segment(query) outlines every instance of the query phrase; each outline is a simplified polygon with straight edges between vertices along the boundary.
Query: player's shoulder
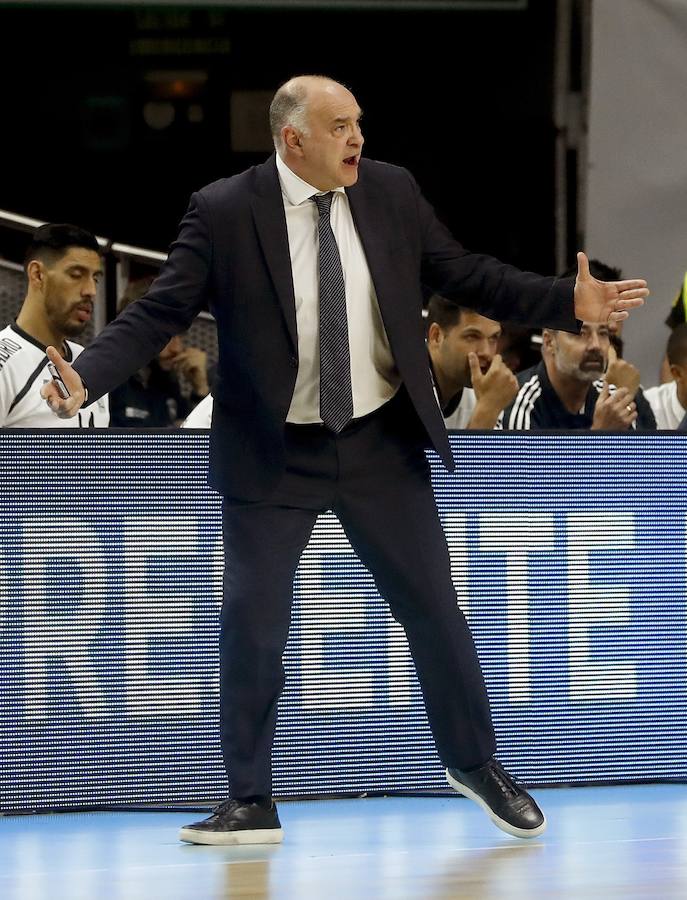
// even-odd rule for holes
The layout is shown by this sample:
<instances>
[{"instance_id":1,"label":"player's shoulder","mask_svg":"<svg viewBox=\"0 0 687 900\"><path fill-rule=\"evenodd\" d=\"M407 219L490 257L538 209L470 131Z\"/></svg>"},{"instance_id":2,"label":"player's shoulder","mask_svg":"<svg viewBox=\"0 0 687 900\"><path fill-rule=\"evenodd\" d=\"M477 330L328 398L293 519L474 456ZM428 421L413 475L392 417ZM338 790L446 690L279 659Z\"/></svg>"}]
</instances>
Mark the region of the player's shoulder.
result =
<instances>
[{"instance_id":1,"label":"player's shoulder","mask_svg":"<svg viewBox=\"0 0 687 900\"><path fill-rule=\"evenodd\" d=\"M27 364L31 359L35 358L40 350L40 346L13 325L8 325L0 331L0 375Z\"/></svg>"},{"instance_id":2,"label":"player's shoulder","mask_svg":"<svg viewBox=\"0 0 687 900\"><path fill-rule=\"evenodd\" d=\"M527 369L520 371L516 375L521 391L527 388L529 388L540 383L540 378L539 365L535 365Z\"/></svg>"},{"instance_id":3,"label":"player's shoulder","mask_svg":"<svg viewBox=\"0 0 687 900\"><path fill-rule=\"evenodd\" d=\"M274 154L264 162L232 175L218 179L200 188L195 194L211 207L218 203L236 202L249 197L256 191L277 187L279 183L275 158Z\"/></svg>"},{"instance_id":4,"label":"player's shoulder","mask_svg":"<svg viewBox=\"0 0 687 900\"><path fill-rule=\"evenodd\" d=\"M645 389L643 391L645 398L651 402L670 398L674 395L676 395L677 384L675 381L671 381Z\"/></svg>"},{"instance_id":5,"label":"player's shoulder","mask_svg":"<svg viewBox=\"0 0 687 900\"><path fill-rule=\"evenodd\" d=\"M510 405L506 407L502 414L502 427L509 430L529 429L539 414L538 410L542 395L541 373L538 365L520 372L516 375L519 385L519 391Z\"/></svg>"}]
</instances>

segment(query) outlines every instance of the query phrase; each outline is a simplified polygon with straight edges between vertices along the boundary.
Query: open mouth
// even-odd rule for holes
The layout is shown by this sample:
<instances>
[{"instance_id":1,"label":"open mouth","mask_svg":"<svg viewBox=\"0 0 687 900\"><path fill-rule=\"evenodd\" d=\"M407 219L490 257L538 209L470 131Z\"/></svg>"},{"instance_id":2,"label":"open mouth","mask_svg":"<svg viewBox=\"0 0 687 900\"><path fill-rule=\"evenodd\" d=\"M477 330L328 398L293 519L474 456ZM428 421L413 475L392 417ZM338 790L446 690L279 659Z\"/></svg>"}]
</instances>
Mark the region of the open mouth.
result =
<instances>
[{"instance_id":1,"label":"open mouth","mask_svg":"<svg viewBox=\"0 0 687 900\"><path fill-rule=\"evenodd\" d=\"M351 167L356 167L358 164L358 155L353 155L343 160L344 164Z\"/></svg>"}]
</instances>

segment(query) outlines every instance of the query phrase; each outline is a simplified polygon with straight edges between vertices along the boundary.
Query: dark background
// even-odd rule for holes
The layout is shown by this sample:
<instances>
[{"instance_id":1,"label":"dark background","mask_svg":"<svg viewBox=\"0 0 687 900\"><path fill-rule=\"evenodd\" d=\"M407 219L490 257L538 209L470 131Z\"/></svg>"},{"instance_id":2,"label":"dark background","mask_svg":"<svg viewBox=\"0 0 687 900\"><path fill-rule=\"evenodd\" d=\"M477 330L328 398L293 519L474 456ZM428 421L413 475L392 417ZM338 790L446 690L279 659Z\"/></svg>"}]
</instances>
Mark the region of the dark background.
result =
<instances>
[{"instance_id":1,"label":"dark background","mask_svg":"<svg viewBox=\"0 0 687 900\"><path fill-rule=\"evenodd\" d=\"M73 221L111 239L165 251L193 190L265 159L265 149L236 149L246 120L264 128L263 99L288 77L301 71L328 74L350 86L364 110L365 154L410 168L444 220L466 246L548 274L554 269L554 132L552 105L555 4L549 0L532 0L525 11L248 10L193 7L88 8L0 7L0 82L4 131L1 143L0 207L46 221ZM142 111L148 102L171 103L176 117L168 127L158 131L147 125ZM245 91L265 91L248 110L232 113L232 98ZM8 237L0 236L0 254L8 255ZM163 82L150 80L153 72L163 72Z\"/></svg>"}]
</instances>

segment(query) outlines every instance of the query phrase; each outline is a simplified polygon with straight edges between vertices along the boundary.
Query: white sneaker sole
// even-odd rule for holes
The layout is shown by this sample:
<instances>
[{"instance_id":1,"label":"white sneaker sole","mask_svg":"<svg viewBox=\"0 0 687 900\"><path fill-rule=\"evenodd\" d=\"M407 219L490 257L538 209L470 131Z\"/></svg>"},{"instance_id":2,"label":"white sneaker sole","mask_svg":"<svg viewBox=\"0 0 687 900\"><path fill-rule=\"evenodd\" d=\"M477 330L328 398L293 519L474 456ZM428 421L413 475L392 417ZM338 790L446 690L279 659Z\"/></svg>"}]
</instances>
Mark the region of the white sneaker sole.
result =
<instances>
[{"instance_id":1,"label":"white sneaker sole","mask_svg":"<svg viewBox=\"0 0 687 900\"><path fill-rule=\"evenodd\" d=\"M179 830L179 840L194 844L221 846L231 846L253 844L274 844L281 843L283 839L283 830L279 828L270 828L249 830L205 832L185 827Z\"/></svg>"},{"instance_id":2,"label":"white sneaker sole","mask_svg":"<svg viewBox=\"0 0 687 900\"><path fill-rule=\"evenodd\" d=\"M528 839L537 837L545 831L547 826L546 817L543 821L537 828L527 829L523 829L512 825L494 813L485 801L469 788L456 780L451 776L448 770L446 770L446 778L451 787L459 793L478 804L486 813L496 826L505 832L511 835L519 838Z\"/></svg>"}]
</instances>

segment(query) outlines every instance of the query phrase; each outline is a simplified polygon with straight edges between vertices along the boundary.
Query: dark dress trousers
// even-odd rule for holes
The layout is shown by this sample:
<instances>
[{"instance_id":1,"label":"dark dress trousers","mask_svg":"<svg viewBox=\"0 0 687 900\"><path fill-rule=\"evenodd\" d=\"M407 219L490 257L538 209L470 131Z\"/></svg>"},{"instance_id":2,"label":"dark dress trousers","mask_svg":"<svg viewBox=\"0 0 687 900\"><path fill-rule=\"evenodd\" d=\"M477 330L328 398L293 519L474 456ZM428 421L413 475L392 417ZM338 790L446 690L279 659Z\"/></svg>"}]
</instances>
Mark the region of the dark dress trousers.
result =
<instances>
[{"instance_id":1,"label":"dark dress trousers","mask_svg":"<svg viewBox=\"0 0 687 900\"><path fill-rule=\"evenodd\" d=\"M456 602L446 544L436 511L423 447L433 446L450 469L454 466L441 412L435 399L425 345L422 312L422 285L494 318L578 332L572 301L573 282L526 273L461 247L438 220L407 170L363 158L357 184L346 190L403 387L382 409L354 421L337 436L321 425L286 424L298 366L295 304L284 207L274 156L265 163L194 193L167 261L147 295L130 306L80 355L74 366L96 400L154 357L172 336L185 330L201 308L208 304L218 323L219 357L211 435L209 483L222 494L226 567L220 650L221 738L232 797L270 794L270 752L284 675L281 660L288 629L294 572L319 512L332 508L407 635L441 761L448 767L478 766L494 753L495 744L485 687L470 633Z\"/></svg>"}]
</instances>

